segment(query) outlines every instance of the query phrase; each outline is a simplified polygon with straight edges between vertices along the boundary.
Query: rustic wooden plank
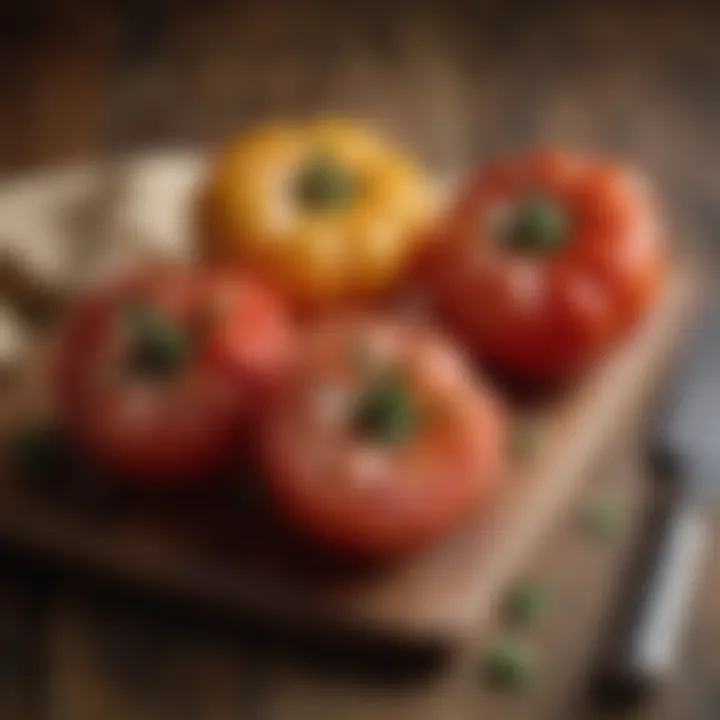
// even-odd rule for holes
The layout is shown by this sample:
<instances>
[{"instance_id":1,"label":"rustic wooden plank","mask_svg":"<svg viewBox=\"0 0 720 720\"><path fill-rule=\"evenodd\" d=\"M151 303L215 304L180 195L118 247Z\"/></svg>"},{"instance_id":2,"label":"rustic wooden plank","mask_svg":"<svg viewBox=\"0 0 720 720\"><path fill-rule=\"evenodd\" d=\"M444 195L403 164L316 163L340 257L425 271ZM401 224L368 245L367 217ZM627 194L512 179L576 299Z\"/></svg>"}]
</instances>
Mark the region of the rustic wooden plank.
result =
<instances>
[{"instance_id":1,"label":"rustic wooden plank","mask_svg":"<svg viewBox=\"0 0 720 720\"><path fill-rule=\"evenodd\" d=\"M670 720L716 718L718 706L717 685L718 653L717 592L720 564L717 553L708 558L706 579L699 595L691 631L687 636L686 659L677 678L647 703L624 710L600 706L586 690L597 668L598 647L605 645L609 616L626 578L645 517L655 502L656 489L641 462L637 444L629 454L626 448L607 464L577 503L576 511L560 522L553 536L530 561L524 577L542 581L552 589L553 604L546 620L523 632L512 631L500 617L469 642L455 662L429 681L422 677L414 684L386 687L314 673L300 662L275 666L267 693L264 718L275 720L346 717L351 718L474 718L526 720L591 720ZM539 662L537 679L525 690L517 693L503 691L488 684L484 674L484 649L506 638L521 637L534 649ZM623 515L623 527L618 536L601 542L582 532L578 519L584 507L599 500L614 504Z\"/></svg>"},{"instance_id":2,"label":"rustic wooden plank","mask_svg":"<svg viewBox=\"0 0 720 720\"><path fill-rule=\"evenodd\" d=\"M592 720L639 720L646 717L655 720L711 719L717 717L720 710L717 679L720 666L720 653L717 645L720 631L717 609L717 595L720 584L720 557L714 549L720 536L720 517L713 517L712 532L704 562L704 569L689 614L680 661L675 675L669 679L665 687L661 687L638 704L625 707L612 704L591 703L586 693L575 691L575 700L569 705L568 720L578 716ZM601 631L614 630L612 622L608 623L607 612L617 613L618 588L620 600L628 589L637 589L630 572L634 561L628 562L637 549L631 546L625 550L620 569L626 570L619 585L615 581L609 594L605 588L603 594L611 598L611 602L605 604L605 620L598 626ZM634 482L641 488L639 496L641 515L662 502L662 493L648 472L648 468L636 462L633 471ZM582 656L595 664L598 658L597 648L606 645L607 637L599 635L599 643L586 642ZM577 643L584 643L581 637Z\"/></svg>"},{"instance_id":3,"label":"rustic wooden plank","mask_svg":"<svg viewBox=\"0 0 720 720\"><path fill-rule=\"evenodd\" d=\"M52 626L51 700L58 719L114 720L118 718L239 718L271 720L331 720L342 716L352 720L468 718L547 720L587 718L610 718L666 720L712 717L717 667L717 625L716 591L720 568L717 557L709 558L707 581L699 598L697 620L688 640L688 663L679 683L650 704L623 714L598 712L579 691L588 680L622 573L627 566L640 530L640 521L653 497L653 487L641 468L637 451L629 457L625 449L604 467L577 503L576 511L559 524L551 540L531 559L525 575L550 584L555 604L546 621L525 634L541 658L539 679L525 692L515 695L492 690L483 680L482 661L484 648L507 634L498 618L491 629L474 636L458 656L429 674L398 676L398 667L370 678L348 672L341 656L332 672L332 656L317 664L317 656L293 645L292 652L276 648L258 656L256 647L236 643L233 636L220 637L215 631L172 621L152 622L152 616L120 605L111 610L76 598L55 608ZM579 529L579 511L598 499L616 504L624 516L624 530L614 539L598 543Z\"/></svg>"},{"instance_id":4,"label":"rustic wooden plank","mask_svg":"<svg viewBox=\"0 0 720 720\"><path fill-rule=\"evenodd\" d=\"M37 720L42 710L42 691L45 669L44 638L46 602L46 586L40 578L28 574L3 559L3 568L0 574L0 717L16 720Z\"/></svg>"},{"instance_id":5,"label":"rustic wooden plank","mask_svg":"<svg viewBox=\"0 0 720 720\"><path fill-rule=\"evenodd\" d=\"M270 3L211 3L209 10L189 2L163 2L165 27L154 48L145 83L119 100L119 140L126 143L163 141L189 137L213 140L246 122L278 113L308 112L320 107L350 109L375 117L431 158L479 157L506 145L541 138L616 149L651 168L673 202L673 215L681 226L705 231L717 224L720 181L717 173L720 63L716 36L720 6L707 3L656 2L651 13L630 3L544 3L520 12L514 3L444 2L395 3L397 10L357 1L340 3L291 1ZM78 57L71 46L79 36L34 27L56 23L57 8L69 8L68 3L54 3L56 11L38 13L39 3L5 3L0 11L0 167L7 168L94 150L96 142L97 107L105 91L93 68L79 68L63 60L63 54ZM694 633L716 642L718 581L709 578ZM655 710L664 717L714 717L712 704L676 709L672 695ZM78 90L78 111L63 106L64 84L72 81L76 70L96 100L86 102ZM716 663L701 684L688 683L677 691L719 704L711 680L720 674ZM59 62L62 84L53 88L53 63ZM58 42L46 55L43 48L48 31ZM51 129L58 111L62 133ZM709 658L713 655L705 643L697 644ZM83 11L69 10L83 22ZM452 129L443 138L443 121ZM392 107L401 96L403 107Z\"/></svg>"},{"instance_id":6,"label":"rustic wooden plank","mask_svg":"<svg viewBox=\"0 0 720 720\"><path fill-rule=\"evenodd\" d=\"M333 720L340 717L349 720L436 720L443 718L462 720L471 717L470 706L463 702L463 694L453 676L432 680L411 688L380 688L294 671L290 668L276 668L272 674L273 682L265 697L265 703L259 716L267 720Z\"/></svg>"},{"instance_id":7,"label":"rustic wooden plank","mask_svg":"<svg viewBox=\"0 0 720 720\"><path fill-rule=\"evenodd\" d=\"M48 712L53 720L253 720L254 694L259 691L252 655L242 653L233 636L203 625L154 604L139 605L106 597L92 597L76 594L64 596L55 603L49 618L49 653Z\"/></svg>"},{"instance_id":8,"label":"rustic wooden plank","mask_svg":"<svg viewBox=\"0 0 720 720\"><path fill-rule=\"evenodd\" d=\"M521 720L554 720L561 718L585 717L591 704L585 692L596 667L598 652L617 591L639 536L650 489L639 471L639 457L636 449L630 455L625 442L614 457L609 457L600 472L579 499L572 512L560 521L551 540L530 561L520 578L536 579L546 583L553 597L546 620L525 631L515 632L501 616L496 615L492 631L478 640L479 654L473 705L492 718L512 717ZM491 687L484 674L483 658L488 646L520 637L536 656L537 672L532 683L522 692L514 693ZM600 539L583 529L581 517L584 509L597 502L607 503L616 508L622 518L621 527L616 537Z\"/></svg>"},{"instance_id":9,"label":"rustic wooden plank","mask_svg":"<svg viewBox=\"0 0 720 720\"><path fill-rule=\"evenodd\" d=\"M46 4L41 10L35 3L11 4L0 17L0 35L3 39L2 78L0 82L0 115L10 118L12 126L3 167L54 161L97 154L104 139L105 111L112 86L111 68L116 46L116 37L113 33L113 12L108 4L76 0L72 2Z\"/></svg>"},{"instance_id":10,"label":"rustic wooden plank","mask_svg":"<svg viewBox=\"0 0 720 720\"><path fill-rule=\"evenodd\" d=\"M16 13L3 44L6 71L0 79L2 113L14 135L17 161L34 162L91 147L98 123L107 130L113 123L112 142L141 143L186 139L215 139L237 126L262 117L331 109L352 110L374 117L429 157L474 157L505 144L544 139L596 144L630 153L674 184L712 177L707 148L718 150L714 130L717 118L718 49L711 32L718 19L717 6L674 8L668 3L649 16L624 3L596 6L556 3L518 14L510 5L496 3L396 2L379 6L353 2L339 4L316 0L299 5L287 0L274 0L272 4L164 3L152 12L138 3L128 3L125 15L152 26L141 62L116 66L119 16L110 2L78 2L67 13L62 2L50 13ZM118 98L110 86L124 77L129 81ZM111 114L97 116L112 96Z\"/></svg>"},{"instance_id":11,"label":"rustic wooden plank","mask_svg":"<svg viewBox=\"0 0 720 720\"><path fill-rule=\"evenodd\" d=\"M391 672L384 682L322 672L298 658L275 663L269 674L262 717L271 720L389 718L449 718L463 720L480 716L488 719L549 720L585 718L591 710L584 696L575 697L591 675L597 645L619 581L640 529L639 524L650 490L638 470L637 453L631 458L624 448L599 471L597 478L580 496L574 511L559 522L551 538L529 561L524 577L546 582L554 597L547 619L533 629L518 634L531 644L541 661L537 679L526 691L515 694L492 689L485 680L483 660L487 646L513 635L499 617L473 637L435 673L393 683ZM614 539L604 543L590 538L580 530L579 516L588 503L600 501L615 503L624 516L624 530Z\"/></svg>"},{"instance_id":12,"label":"rustic wooden plank","mask_svg":"<svg viewBox=\"0 0 720 720\"><path fill-rule=\"evenodd\" d=\"M596 458L617 431L637 413L660 380L669 352L694 308L696 275L682 273L675 277L664 300L639 334L558 402L541 409L534 420L543 443L530 462L512 461L500 492L486 512L431 549L394 566L391 572L361 575L310 574L308 566L304 575L295 571L303 559L268 513L256 524L237 520L245 505L237 499L209 496L202 502L168 504L161 512L140 503L128 503L101 523L91 510L70 498L64 503L41 493L7 473L1 488L0 535L17 550L34 554L96 574L106 574L118 581L234 613L248 613L270 622L302 626L309 622L319 630L355 629L411 644L448 644L461 641L475 624L485 619L526 553L541 539L549 524L565 510ZM34 397L40 387L36 370L30 381Z\"/></svg>"}]
</instances>

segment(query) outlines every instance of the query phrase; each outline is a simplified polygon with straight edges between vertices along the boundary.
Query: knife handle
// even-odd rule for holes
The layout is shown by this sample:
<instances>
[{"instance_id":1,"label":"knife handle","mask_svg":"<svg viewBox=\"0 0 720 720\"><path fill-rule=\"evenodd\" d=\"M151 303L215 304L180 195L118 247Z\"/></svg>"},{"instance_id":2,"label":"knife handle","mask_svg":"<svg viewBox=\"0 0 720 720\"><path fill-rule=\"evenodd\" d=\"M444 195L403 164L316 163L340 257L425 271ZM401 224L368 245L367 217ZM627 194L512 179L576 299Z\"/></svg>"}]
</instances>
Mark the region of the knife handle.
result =
<instances>
[{"instance_id":1,"label":"knife handle","mask_svg":"<svg viewBox=\"0 0 720 720\"><path fill-rule=\"evenodd\" d=\"M631 609L629 631L615 668L610 668L611 674L631 689L638 690L662 681L672 672L677 661L684 622L688 614L693 589L700 567L708 531L706 511L696 497L682 491L671 507L660 540L646 566L647 572L635 606Z\"/></svg>"}]
</instances>

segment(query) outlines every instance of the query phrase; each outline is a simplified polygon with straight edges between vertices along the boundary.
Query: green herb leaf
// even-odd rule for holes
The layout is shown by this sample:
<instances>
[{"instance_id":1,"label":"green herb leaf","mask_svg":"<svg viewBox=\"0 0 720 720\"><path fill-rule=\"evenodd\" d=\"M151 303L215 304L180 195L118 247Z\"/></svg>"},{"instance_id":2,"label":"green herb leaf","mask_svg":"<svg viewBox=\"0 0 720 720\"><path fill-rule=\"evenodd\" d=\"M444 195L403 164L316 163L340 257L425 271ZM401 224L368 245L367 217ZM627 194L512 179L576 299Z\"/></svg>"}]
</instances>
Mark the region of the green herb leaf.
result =
<instances>
[{"instance_id":1,"label":"green herb leaf","mask_svg":"<svg viewBox=\"0 0 720 720\"><path fill-rule=\"evenodd\" d=\"M485 670L487 678L492 686L502 689L517 691L523 689L532 679L536 671L536 664L533 654L528 646L516 641L506 641L491 647L488 651L485 662Z\"/></svg>"},{"instance_id":2,"label":"green herb leaf","mask_svg":"<svg viewBox=\"0 0 720 720\"><path fill-rule=\"evenodd\" d=\"M581 523L584 530L590 535L601 540L608 540L617 536L622 529L624 518L620 508L613 504L607 501L596 501L584 508L581 517Z\"/></svg>"},{"instance_id":3,"label":"green herb leaf","mask_svg":"<svg viewBox=\"0 0 720 720\"><path fill-rule=\"evenodd\" d=\"M67 469L70 463L72 454L70 447L66 440L56 429L44 426L29 426L18 429L11 437L9 441L9 448L10 460L15 471L24 477L41 480L63 472Z\"/></svg>"},{"instance_id":4,"label":"green herb leaf","mask_svg":"<svg viewBox=\"0 0 720 720\"><path fill-rule=\"evenodd\" d=\"M548 612L551 602L550 592L548 586L540 582L534 581L528 581L513 588L506 598L504 609L504 614L508 622L516 626L527 626L539 620Z\"/></svg>"}]
</instances>

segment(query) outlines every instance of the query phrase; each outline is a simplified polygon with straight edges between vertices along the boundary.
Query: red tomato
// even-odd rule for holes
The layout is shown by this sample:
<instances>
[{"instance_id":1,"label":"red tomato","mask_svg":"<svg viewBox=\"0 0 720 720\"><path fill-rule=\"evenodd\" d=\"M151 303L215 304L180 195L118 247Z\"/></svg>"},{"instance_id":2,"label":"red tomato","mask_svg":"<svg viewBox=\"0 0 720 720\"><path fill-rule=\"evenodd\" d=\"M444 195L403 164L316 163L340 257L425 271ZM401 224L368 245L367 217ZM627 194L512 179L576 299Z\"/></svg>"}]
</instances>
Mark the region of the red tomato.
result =
<instances>
[{"instance_id":1,"label":"red tomato","mask_svg":"<svg viewBox=\"0 0 720 720\"><path fill-rule=\"evenodd\" d=\"M452 345L425 330L389 321L334 320L325 321L310 331L269 410L262 449L271 490L288 516L307 534L338 551L361 556L386 556L408 551L446 533L487 498L495 486L504 456L504 426L498 406L486 389L479 386L466 362Z\"/></svg>"},{"instance_id":2,"label":"red tomato","mask_svg":"<svg viewBox=\"0 0 720 720\"><path fill-rule=\"evenodd\" d=\"M59 419L81 446L113 471L154 484L173 483L194 478L213 469L242 438L261 398L289 358L291 331L282 310L264 288L247 277L213 274L195 276L185 270L165 268L134 273L83 294L68 314L57 338L55 385Z\"/></svg>"},{"instance_id":3,"label":"red tomato","mask_svg":"<svg viewBox=\"0 0 720 720\"><path fill-rule=\"evenodd\" d=\"M492 365L528 379L560 379L579 370L602 354L646 312L662 288L666 266L664 231L648 187L634 171L599 159L564 151L537 151L514 157L502 158L479 170L461 194L432 253L426 258L425 277L441 317L466 345Z\"/></svg>"}]
</instances>

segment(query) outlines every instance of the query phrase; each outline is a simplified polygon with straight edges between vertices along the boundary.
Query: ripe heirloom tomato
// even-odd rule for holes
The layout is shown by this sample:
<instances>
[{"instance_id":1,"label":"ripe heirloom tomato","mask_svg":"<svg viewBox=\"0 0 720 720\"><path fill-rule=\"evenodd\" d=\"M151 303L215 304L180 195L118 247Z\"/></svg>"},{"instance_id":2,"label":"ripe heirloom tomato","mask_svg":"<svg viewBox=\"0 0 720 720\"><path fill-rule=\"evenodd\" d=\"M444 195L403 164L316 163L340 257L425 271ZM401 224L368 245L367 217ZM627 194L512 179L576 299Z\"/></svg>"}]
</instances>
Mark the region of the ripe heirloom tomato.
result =
<instances>
[{"instance_id":1,"label":"ripe heirloom tomato","mask_svg":"<svg viewBox=\"0 0 720 720\"><path fill-rule=\"evenodd\" d=\"M262 125L231 141L220 153L199 199L199 250L203 258L224 263L232 262L251 268L269 280L297 306L314 308L375 297L392 289L406 269L433 216L435 201L430 178L416 165L360 123L338 119L324 119L311 122Z\"/></svg>"},{"instance_id":2,"label":"ripe heirloom tomato","mask_svg":"<svg viewBox=\"0 0 720 720\"><path fill-rule=\"evenodd\" d=\"M61 423L82 448L115 473L139 479L147 484L171 484L195 478L215 468L242 439L262 397L290 357L291 331L281 307L263 287L247 277L215 274L195 275L180 268L147 269L115 279L80 296L64 320L58 334L54 358L55 405Z\"/></svg>"},{"instance_id":3,"label":"ripe heirloom tomato","mask_svg":"<svg viewBox=\"0 0 720 720\"><path fill-rule=\"evenodd\" d=\"M540 150L512 157L501 158L480 169L463 190L422 270L440 315L463 342L490 365L529 380L563 380L599 357L648 310L662 287L666 268L664 230L648 186L634 170L601 159L567 151Z\"/></svg>"},{"instance_id":4,"label":"ripe heirloom tomato","mask_svg":"<svg viewBox=\"0 0 720 720\"><path fill-rule=\"evenodd\" d=\"M497 483L505 448L505 426L499 405L486 389L478 384L466 362L452 345L426 330L392 321L342 320L335 317L311 329L268 411L262 448L270 490L290 519L309 535L337 551L363 557L389 557L421 546L451 530L489 497Z\"/></svg>"}]
</instances>

